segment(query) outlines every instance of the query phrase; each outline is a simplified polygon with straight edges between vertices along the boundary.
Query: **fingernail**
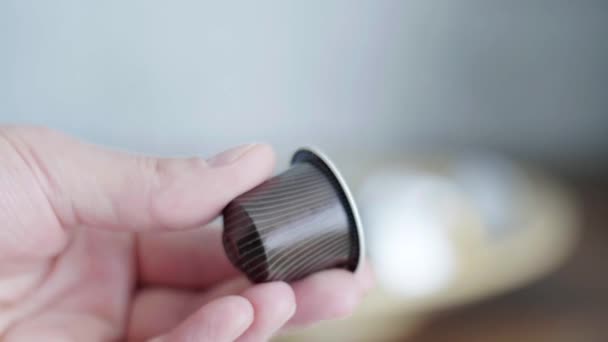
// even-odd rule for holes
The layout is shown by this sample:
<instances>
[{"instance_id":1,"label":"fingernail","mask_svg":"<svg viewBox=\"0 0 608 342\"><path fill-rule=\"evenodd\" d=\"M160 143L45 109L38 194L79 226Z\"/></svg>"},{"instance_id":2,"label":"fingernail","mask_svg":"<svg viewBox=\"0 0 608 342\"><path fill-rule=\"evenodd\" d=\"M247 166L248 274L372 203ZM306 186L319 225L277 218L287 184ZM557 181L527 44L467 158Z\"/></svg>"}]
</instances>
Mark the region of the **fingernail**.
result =
<instances>
[{"instance_id":1,"label":"fingernail","mask_svg":"<svg viewBox=\"0 0 608 342\"><path fill-rule=\"evenodd\" d=\"M219 167L226 166L235 162L236 161L247 152L258 144L252 143L253 144L242 145L225 151L207 160L208 165L212 167Z\"/></svg>"}]
</instances>

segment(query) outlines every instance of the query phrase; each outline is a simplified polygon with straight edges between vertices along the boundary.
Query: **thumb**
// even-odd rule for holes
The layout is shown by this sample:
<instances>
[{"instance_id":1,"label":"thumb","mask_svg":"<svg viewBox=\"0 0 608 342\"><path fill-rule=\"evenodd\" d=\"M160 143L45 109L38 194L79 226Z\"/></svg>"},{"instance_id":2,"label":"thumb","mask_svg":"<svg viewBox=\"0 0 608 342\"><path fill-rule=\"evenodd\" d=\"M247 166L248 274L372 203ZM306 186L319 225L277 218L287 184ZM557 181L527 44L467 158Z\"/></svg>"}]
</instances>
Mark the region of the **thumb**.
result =
<instances>
[{"instance_id":1,"label":"thumb","mask_svg":"<svg viewBox=\"0 0 608 342\"><path fill-rule=\"evenodd\" d=\"M212 220L231 199L260 183L270 175L274 166L274 155L269 145L251 144L231 149L205 161L200 158L179 159L175 158L159 158L132 155L124 152L112 151L79 142L57 132L43 128L25 127L12 127L0 130L0 137L4 137L25 163L47 199L62 226L86 225L117 230L135 231L157 229L177 229L195 226Z\"/></svg>"}]
</instances>

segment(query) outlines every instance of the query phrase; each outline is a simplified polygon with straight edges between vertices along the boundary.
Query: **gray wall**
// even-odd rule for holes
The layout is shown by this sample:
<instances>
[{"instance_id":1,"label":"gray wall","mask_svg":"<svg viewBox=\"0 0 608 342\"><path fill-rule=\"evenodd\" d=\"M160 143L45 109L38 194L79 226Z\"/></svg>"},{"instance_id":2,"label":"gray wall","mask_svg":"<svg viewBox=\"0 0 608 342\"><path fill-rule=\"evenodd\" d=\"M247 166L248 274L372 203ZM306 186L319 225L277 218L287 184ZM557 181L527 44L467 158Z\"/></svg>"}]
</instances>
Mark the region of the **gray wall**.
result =
<instances>
[{"instance_id":1,"label":"gray wall","mask_svg":"<svg viewBox=\"0 0 608 342\"><path fill-rule=\"evenodd\" d=\"M59 128L96 142L153 153L206 154L228 145L255 139L274 142L283 156L302 142L320 145L334 153L347 150L378 151L477 146L493 147L574 167L592 166L605 159L608 136L608 2L600 1L223 1L41 1L6 0L0 1L0 121L41 123Z\"/></svg>"}]
</instances>

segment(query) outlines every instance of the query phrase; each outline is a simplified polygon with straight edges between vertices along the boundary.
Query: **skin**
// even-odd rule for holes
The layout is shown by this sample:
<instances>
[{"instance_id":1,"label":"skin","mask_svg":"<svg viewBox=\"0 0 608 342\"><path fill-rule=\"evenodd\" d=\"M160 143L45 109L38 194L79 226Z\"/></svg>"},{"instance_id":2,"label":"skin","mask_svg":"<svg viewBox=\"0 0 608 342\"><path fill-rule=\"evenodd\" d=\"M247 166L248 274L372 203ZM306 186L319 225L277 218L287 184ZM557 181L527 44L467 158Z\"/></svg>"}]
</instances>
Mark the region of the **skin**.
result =
<instances>
[{"instance_id":1,"label":"skin","mask_svg":"<svg viewBox=\"0 0 608 342\"><path fill-rule=\"evenodd\" d=\"M352 313L363 295L373 284L371 272L366 266L355 275L339 270L321 272L293 284L279 282L251 285L231 266L222 251L219 228L208 225L230 200L258 184L271 175L275 163L272 148L262 144L250 145L230 150L212 158L162 159L107 150L79 142L60 133L39 127L0 127L0 284L0 340L5 341L143 341L264 341L283 330L347 316Z\"/></svg>"}]
</instances>

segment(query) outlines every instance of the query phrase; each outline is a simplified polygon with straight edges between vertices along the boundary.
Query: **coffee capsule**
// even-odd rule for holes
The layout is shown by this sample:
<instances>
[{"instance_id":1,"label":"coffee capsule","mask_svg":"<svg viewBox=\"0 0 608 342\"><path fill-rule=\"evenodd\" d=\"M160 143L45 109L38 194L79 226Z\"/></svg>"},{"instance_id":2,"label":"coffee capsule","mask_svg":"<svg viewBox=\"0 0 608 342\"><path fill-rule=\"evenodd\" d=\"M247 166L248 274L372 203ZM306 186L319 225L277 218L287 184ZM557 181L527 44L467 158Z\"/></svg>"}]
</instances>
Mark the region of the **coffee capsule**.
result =
<instances>
[{"instance_id":1,"label":"coffee capsule","mask_svg":"<svg viewBox=\"0 0 608 342\"><path fill-rule=\"evenodd\" d=\"M297 151L292 157L291 168L234 199L223 211L224 228L223 235L223 244L229 260L253 282L282 281L296 281L321 270L340 268L355 272L364 261L364 239L355 203L344 181L332 163L322 154L310 148L304 148Z\"/></svg>"}]
</instances>

